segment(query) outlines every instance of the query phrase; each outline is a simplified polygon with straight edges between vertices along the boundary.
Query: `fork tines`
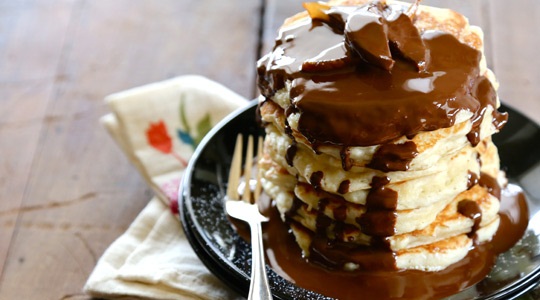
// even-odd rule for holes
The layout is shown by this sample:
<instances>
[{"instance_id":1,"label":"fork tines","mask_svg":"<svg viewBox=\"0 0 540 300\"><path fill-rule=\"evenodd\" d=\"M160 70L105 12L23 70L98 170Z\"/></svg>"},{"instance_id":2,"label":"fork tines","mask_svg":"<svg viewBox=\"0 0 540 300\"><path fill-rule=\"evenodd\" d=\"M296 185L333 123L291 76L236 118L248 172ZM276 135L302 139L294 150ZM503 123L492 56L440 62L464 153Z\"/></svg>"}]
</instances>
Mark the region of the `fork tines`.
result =
<instances>
[{"instance_id":1,"label":"fork tines","mask_svg":"<svg viewBox=\"0 0 540 300\"><path fill-rule=\"evenodd\" d=\"M242 172L243 137L243 135L238 133L229 175L227 190L227 195L228 199L242 200L248 202L252 202L252 193L255 202L257 202L261 192L260 173L256 167L256 183L253 191L251 190L252 172L254 165L253 160L254 156L253 155L254 139L252 135L248 135L247 148L245 158L243 175ZM258 136L257 153L257 158L262 157L262 144L263 138ZM241 180L242 174L245 182L241 198L239 194L240 178Z\"/></svg>"}]
</instances>

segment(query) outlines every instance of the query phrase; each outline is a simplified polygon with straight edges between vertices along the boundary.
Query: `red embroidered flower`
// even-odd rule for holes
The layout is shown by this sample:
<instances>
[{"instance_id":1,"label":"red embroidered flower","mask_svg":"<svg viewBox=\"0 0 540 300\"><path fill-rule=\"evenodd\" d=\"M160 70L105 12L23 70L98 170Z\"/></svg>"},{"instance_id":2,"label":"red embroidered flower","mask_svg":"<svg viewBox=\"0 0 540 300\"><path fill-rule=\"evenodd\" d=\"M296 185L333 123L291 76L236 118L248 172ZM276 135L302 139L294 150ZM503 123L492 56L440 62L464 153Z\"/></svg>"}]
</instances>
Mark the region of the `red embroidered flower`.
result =
<instances>
[{"instance_id":1,"label":"red embroidered flower","mask_svg":"<svg viewBox=\"0 0 540 300\"><path fill-rule=\"evenodd\" d=\"M166 127L164 122L161 120L156 123L150 123L149 127L146 131L147 140L150 145L160 151L166 154L170 154L172 151L172 141L170 136L168 135Z\"/></svg>"},{"instance_id":2,"label":"red embroidered flower","mask_svg":"<svg viewBox=\"0 0 540 300\"><path fill-rule=\"evenodd\" d=\"M170 201L169 207L172 213L176 215L179 214L179 205L178 200L172 200L174 201Z\"/></svg>"}]
</instances>

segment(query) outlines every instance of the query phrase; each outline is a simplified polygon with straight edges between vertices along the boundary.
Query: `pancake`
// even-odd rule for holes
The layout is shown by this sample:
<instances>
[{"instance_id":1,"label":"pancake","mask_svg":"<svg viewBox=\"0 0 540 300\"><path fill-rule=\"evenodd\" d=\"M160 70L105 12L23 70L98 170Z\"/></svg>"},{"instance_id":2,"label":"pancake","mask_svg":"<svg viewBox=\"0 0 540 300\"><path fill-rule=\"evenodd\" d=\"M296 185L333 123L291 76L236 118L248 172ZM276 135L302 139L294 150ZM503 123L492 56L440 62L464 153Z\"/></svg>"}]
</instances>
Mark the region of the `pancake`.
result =
<instances>
[{"instance_id":1,"label":"pancake","mask_svg":"<svg viewBox=\"0 0 540 300\"><path fill-rule=\"evenodd\" d=\"M486 66L483 50L483 33L478 27L470 26L466 18L452 11L424 6L415 7L401 2L378 3L359 0L304 4L307 10L288 19L281 28L273 50L258 62L260 96L258 112L266 133L263 156L259 161L264 191L273 199L283 221L289 226L305 258L330 269L359 270L403 270L440 271L464 258L473 246L490 240L498 229L500 185L505 183L504 175L499 169L499 156L490 138L506 124L506 114L498 112L497 82L494 75Z\"/></svg>"}]
</instances>

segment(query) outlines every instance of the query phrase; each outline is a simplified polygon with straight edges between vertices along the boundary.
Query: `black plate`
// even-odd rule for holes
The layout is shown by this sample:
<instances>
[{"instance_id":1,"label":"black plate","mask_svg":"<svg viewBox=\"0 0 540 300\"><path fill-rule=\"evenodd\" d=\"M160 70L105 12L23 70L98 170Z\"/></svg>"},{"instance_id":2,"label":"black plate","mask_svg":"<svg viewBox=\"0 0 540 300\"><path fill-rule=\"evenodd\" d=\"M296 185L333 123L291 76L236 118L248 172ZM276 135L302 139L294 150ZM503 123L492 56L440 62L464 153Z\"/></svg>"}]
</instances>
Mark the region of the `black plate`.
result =
<instances>
[{"instance_id":1,"label":"black plate","mask_svg":"<svg viewBox=\"0 0 540 300\"><path fill-rule=\"evenodd\" d=\"M180 193L180 216L188 239L197 254L203 262L216 276L243 295L247 295L249 283L251 248L235 231L228 220L223 207L223 197L235 140L238 133L246 134L263 134L255 119L256 100L249 105L235 112L217 125L206 137L195 152L185 173ZM533 122L509 107L502 105L501 110L510 112L510 120L502 132L494 136L494 140L499 149L502 168L506 171L510 181L522 187L527 194L530 213L530 223L524 237L516 246L500 256L491 274L481 282L449 298L453 300L464 299L513 299L534 288L540 277L540 128ZM272 291L276 299L331 299L299 287L287 281L267 267Z\"/></svg>"}]
</instances>

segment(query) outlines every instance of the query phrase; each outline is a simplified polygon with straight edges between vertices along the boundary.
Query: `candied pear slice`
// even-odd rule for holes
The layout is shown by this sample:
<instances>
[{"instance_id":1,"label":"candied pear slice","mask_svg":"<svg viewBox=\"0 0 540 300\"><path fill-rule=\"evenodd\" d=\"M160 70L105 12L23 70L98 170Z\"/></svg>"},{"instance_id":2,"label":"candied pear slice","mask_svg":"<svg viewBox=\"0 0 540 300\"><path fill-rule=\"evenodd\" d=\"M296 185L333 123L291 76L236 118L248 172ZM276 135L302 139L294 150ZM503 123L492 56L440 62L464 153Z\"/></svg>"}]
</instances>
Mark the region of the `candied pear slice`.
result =
<instances>
[{"instance_id":1,"label":"candied pear slice","mask_svg":"<svg viewBox=\"0 0 540 300\"><path fill-rule=\"evenodd\" d=\"M347 52L347 48L343 42L334 46L323 51L315 57L307 60L302 63L301 70L304 72L310 73L331 71L341 69L350 65L354 61Z\"/></svg>"},{"instance_id":2,"label":"candied pear slice","mask_svg":"<svg viewBox=\"0 0 540 300\"><path fill-rule=\"evenodd\" d=\"M322 2L305 2L301 5L305 8L309 15L312 20L318 20L327 23L331 21L329 15L325 12L331 8L332 7L327 4Z\"/></svg>"},{"instance_id":3,"label":"candied pear slice","mask_svg":"<svg viewBox=\"0 0 540 300\"><path fill-rule=\"evenodd\" d=\"M392 58L389 46L387 32L383 22L383 18L379 15L366 10L359 10L349 16L345 28L345 38L347 45L369 64L377 66L389 71L391 70L395 62Z\"/></svg>"},{"instance_id":4,"label":"candied pear slice","mask_svg":"<svg viewBox=\"0 0 540 300\"><path fill-rule=\"evenodd\" d=\"M426 49L419 32L408 15L402 13L392 20L387 20L387 34L393 50L402 58L415 64L417 71L425 71L427 61L426 60Z\"/></svg>"}]
</instances>

